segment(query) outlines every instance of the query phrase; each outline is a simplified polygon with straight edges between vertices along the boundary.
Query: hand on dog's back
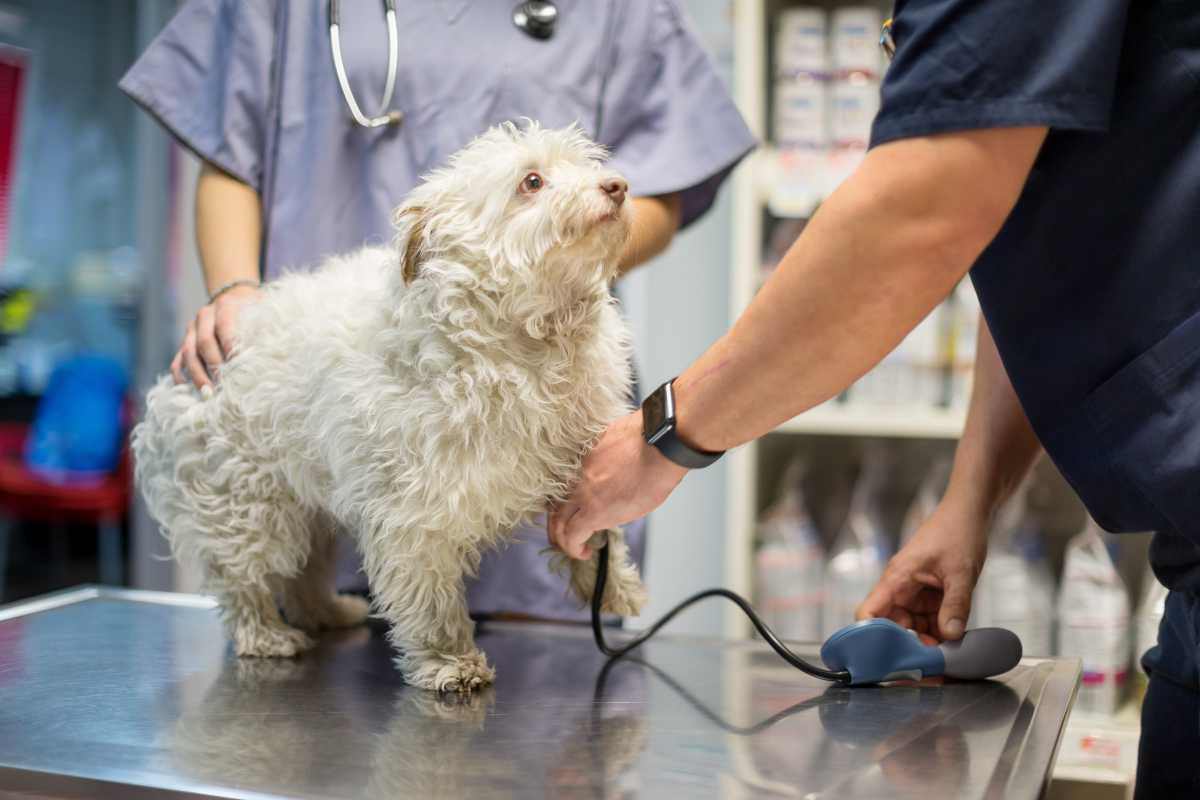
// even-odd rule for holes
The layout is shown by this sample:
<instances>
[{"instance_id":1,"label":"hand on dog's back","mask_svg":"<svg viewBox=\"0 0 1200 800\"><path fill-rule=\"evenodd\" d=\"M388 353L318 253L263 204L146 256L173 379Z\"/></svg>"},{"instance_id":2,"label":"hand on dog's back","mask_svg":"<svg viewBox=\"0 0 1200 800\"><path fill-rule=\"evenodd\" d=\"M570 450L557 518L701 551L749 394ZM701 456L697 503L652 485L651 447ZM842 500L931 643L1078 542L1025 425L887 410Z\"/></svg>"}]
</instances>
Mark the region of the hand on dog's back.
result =
<instances>
[{"instance_id":1,"label":"hand on dog's back","mask_svg":"<svg viewBox=\"0 0 1200 800\"><path fill-rule=\"evenodd\" d=\"M171 364L171 372L176 384L182 384L190 380L199 389L213 386L218 368L231 358L236 341L236 330L239 313L246 304L256 301L261 296L261 288L247 285L231 289L200 309L193 321L189 323L184 339Z\"/></svg>"}]
</instances>

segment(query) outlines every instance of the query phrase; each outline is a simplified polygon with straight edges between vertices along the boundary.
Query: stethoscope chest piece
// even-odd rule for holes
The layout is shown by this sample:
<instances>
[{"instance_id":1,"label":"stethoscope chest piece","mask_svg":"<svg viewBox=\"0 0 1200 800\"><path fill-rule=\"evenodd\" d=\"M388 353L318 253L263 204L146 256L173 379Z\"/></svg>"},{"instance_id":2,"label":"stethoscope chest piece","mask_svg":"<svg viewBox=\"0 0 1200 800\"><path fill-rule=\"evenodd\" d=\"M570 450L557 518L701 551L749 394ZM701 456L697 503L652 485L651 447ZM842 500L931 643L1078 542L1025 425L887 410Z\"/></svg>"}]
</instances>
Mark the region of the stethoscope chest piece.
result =
<instances>
[{"instance_id":1,"label":"stethoscope chest piece","mask_svg":"<svg viewBox=\"0 0 1200 800\"><path fill-rule=\"evenodd\" d=\"M514 8L512 19L515 26L534 38L544 40L548 39L553 36L558 16L556 4L550 0L525 0Z\"/></svg>"}]
</instances>

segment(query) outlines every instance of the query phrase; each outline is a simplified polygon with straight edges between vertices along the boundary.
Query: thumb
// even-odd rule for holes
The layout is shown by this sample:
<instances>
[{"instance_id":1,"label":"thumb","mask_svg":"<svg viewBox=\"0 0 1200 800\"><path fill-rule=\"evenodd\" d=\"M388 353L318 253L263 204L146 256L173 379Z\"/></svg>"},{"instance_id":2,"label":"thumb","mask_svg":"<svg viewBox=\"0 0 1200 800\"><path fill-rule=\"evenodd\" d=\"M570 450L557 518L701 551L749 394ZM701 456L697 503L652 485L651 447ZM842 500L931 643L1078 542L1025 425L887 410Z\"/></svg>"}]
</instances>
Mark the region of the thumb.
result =
<instances>
[{"instance_id":1,"label":"thumb","mask_svg":"<svg viewBox=\"0 0 1200 800\"><path fill-rule=\"evenodd\" d=\"M959 572L946 576L941 606L938 615L938 628L942 639L956 640L962 637L970 611L974 581L967 572Z\"/></svg>"}]
</instances>

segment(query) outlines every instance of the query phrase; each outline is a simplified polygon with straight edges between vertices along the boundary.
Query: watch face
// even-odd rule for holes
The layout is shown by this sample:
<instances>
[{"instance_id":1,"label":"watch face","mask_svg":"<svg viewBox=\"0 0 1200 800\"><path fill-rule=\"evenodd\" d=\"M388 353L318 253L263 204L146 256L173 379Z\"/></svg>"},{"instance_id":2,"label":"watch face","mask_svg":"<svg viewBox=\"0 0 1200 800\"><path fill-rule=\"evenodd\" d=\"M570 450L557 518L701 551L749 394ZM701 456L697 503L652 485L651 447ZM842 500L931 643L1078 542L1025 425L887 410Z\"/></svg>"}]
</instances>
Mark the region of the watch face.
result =
<instances>
[{"instance_id":1,"label":"watch face","mask_svg":"<svg viewBox=\"0 0 1200 800\"><path fill-rule=\"evenodd\" d=\"M672 421L672 411L668 397L668 387L664 385L647 397L642 406L643 414L643 434L646 442L653 443L670 429Z\"/></svg>"}]
</instances>

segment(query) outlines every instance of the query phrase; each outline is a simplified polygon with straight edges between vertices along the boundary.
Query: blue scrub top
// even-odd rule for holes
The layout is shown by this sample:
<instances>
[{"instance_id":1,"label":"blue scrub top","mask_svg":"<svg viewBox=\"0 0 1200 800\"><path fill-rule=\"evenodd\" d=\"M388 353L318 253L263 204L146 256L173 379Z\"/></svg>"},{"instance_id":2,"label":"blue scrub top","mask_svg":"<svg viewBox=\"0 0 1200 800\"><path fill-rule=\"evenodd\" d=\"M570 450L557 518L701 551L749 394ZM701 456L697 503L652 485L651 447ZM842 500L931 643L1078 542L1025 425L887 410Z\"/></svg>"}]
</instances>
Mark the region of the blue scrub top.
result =
<instances>
[{"instance_id":1,"label":"blue scrub top","mask_svg":"<svg viewBox=\"0 0 1200 800\"><path fill-rule=\"evenodd\" d=\"M872 146L903 138L956 130L1036 125L1051 129L1013 213L970 272L1009 377L1041 442L1098 523L1113 532L1156 530L1150 560L1159 579L1174 592L1151 664L1179 683L1197 686L1200 569L1200 219L1200 5L1168 0L1090 0L1086 2L912 0L897 3L894 27L897 54L885 78Z\"/></svg>"},{"instance_id":2,"label":"blue scrub top","mask_svg":"<svg viewBox=\"0 0 1200 800\"><path fill-rule=\"evenodd\" d=\"M262 270L268 279L287 269L309 268L328 255L392 238L391 211L423 175L492 124L528 116L552 128L577 122L613 152L612 165L628 178L633 195L681 194L684 226L707 211L727 174L755 145L727 90L675 0L557 0L559 23L551 40L535 40L511 24L514 0L403 0L397 3L399 63L392 107L406 115L402 126L368 130L353 123L337 83L330 49L326 0L189 0L125 76L120 87L196 154L255 188L263 198L265 235ZM584 619L588 616L567 594L565 579L549 573L539 552L547 543L541 523L519 528L514 545L484 557L479 579L468 584L469 605L474 613L518 612L542 617ZM364 113L376 114L387 76L387 31L381 2L341 3L341 43L350 84ZM639 564L644 551L641 523L627 533ZM345 588L365 585L361 575L341 580Z\"/></svg>"}]
</instances>

